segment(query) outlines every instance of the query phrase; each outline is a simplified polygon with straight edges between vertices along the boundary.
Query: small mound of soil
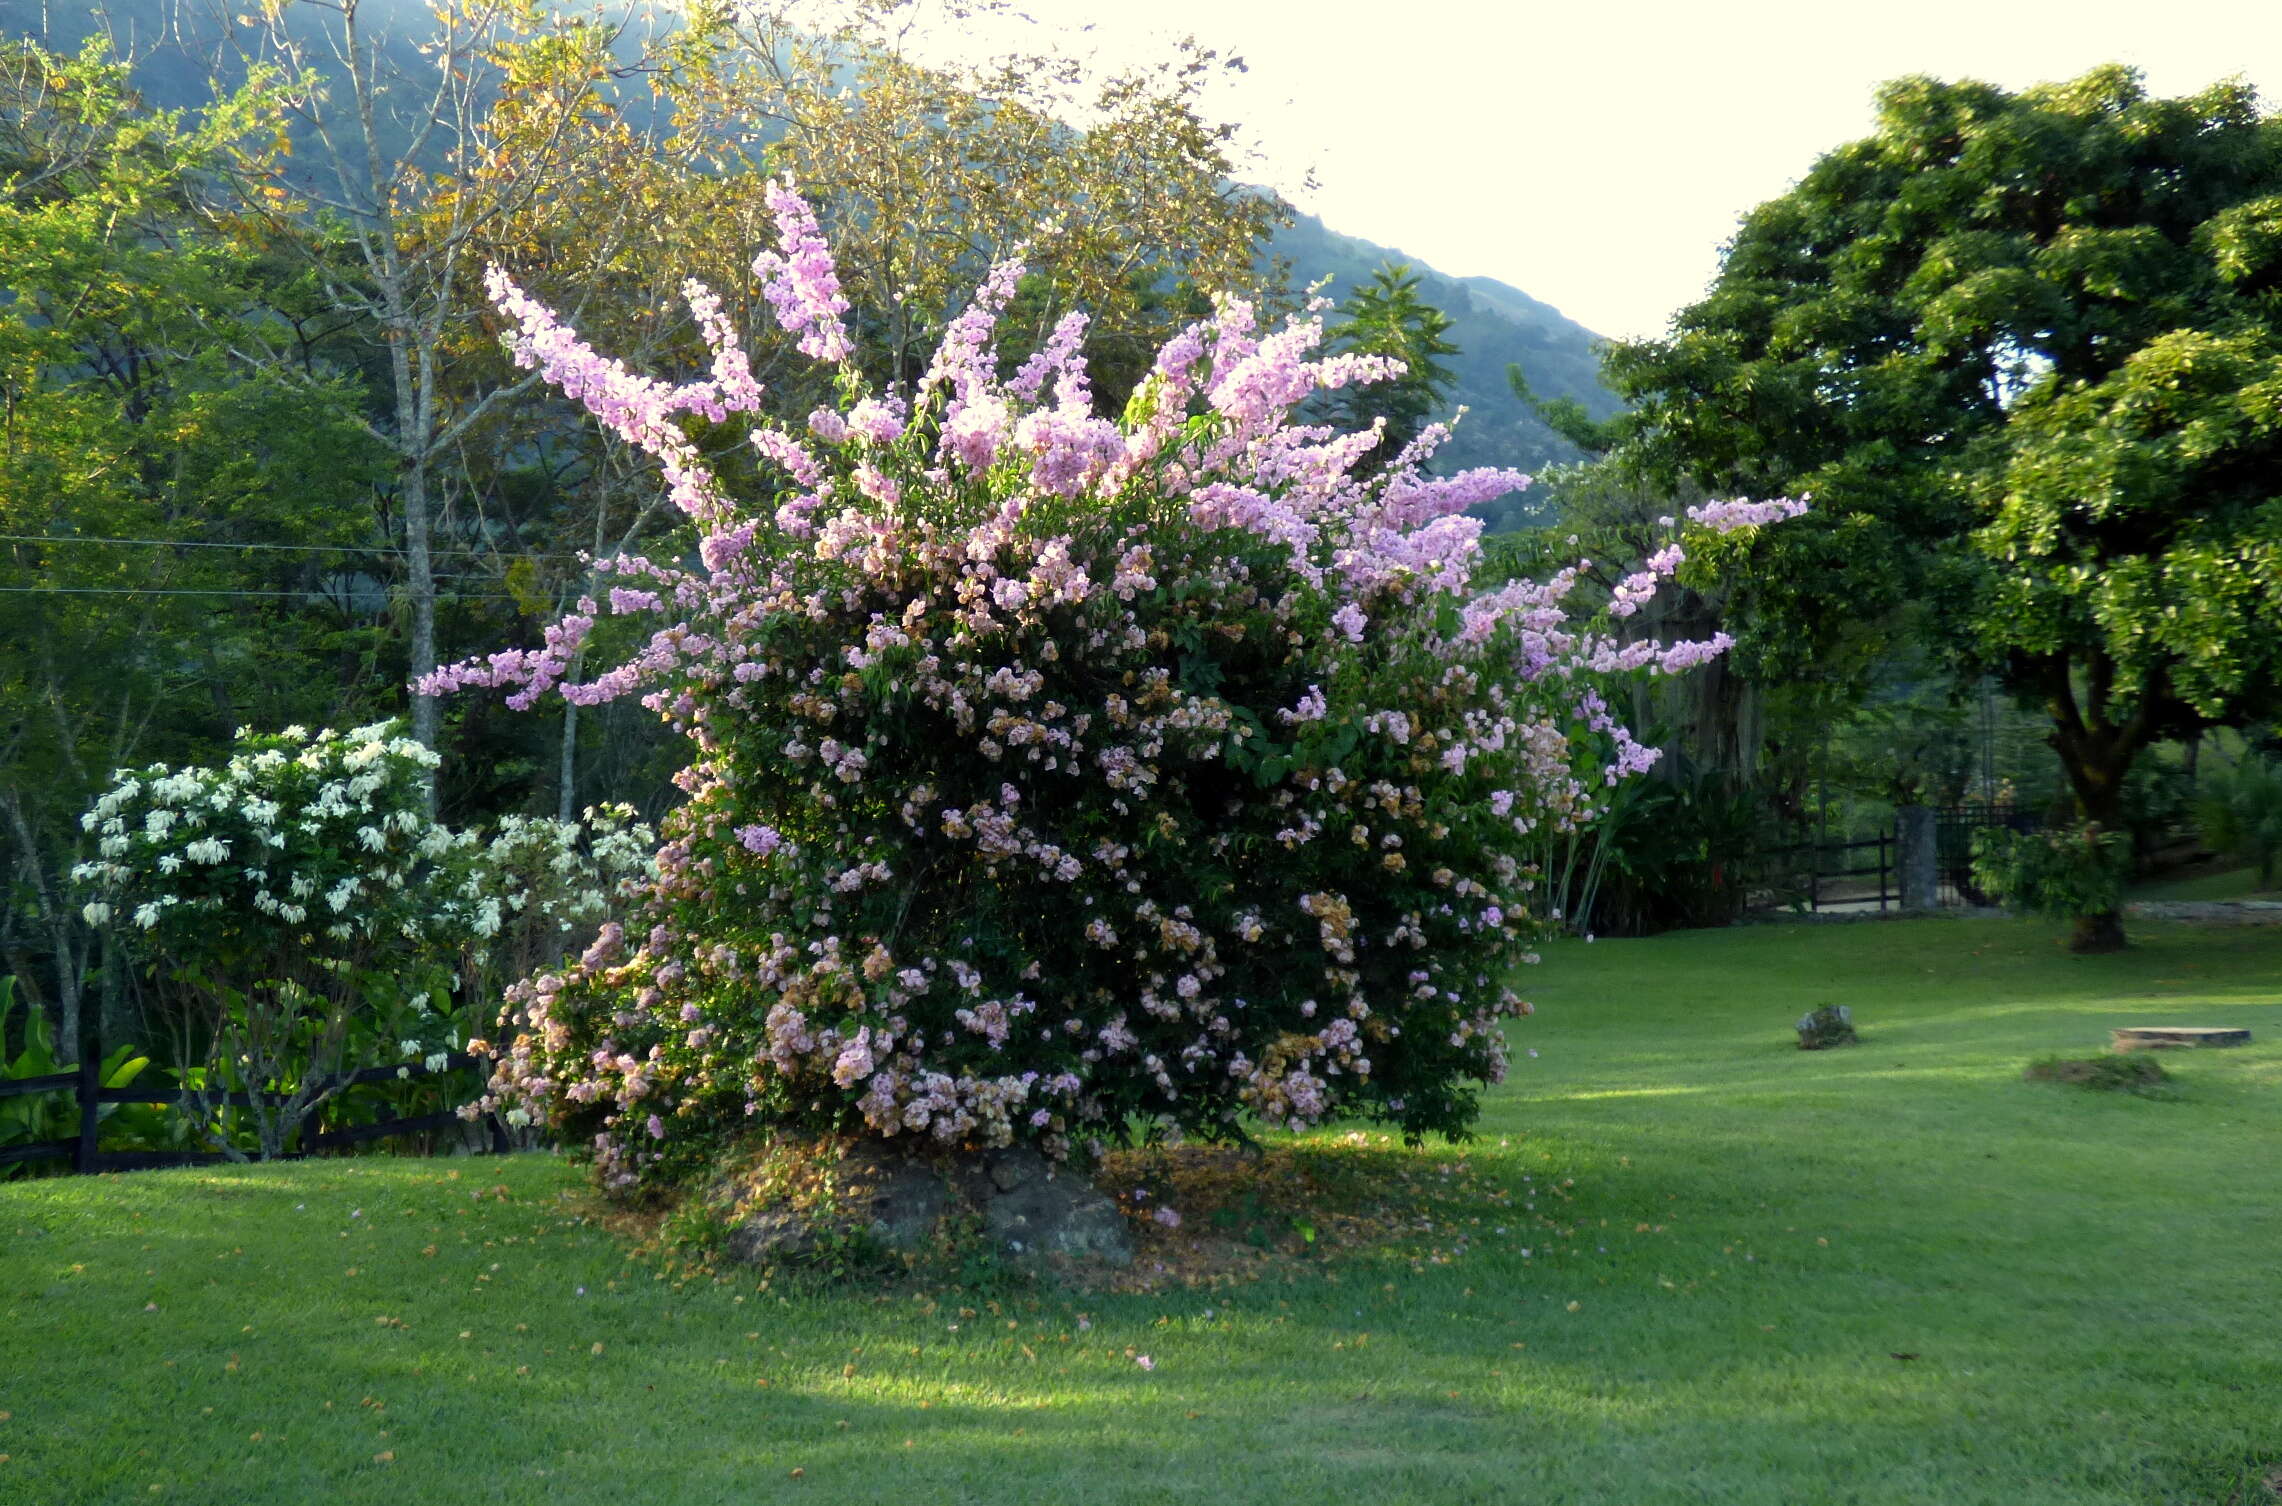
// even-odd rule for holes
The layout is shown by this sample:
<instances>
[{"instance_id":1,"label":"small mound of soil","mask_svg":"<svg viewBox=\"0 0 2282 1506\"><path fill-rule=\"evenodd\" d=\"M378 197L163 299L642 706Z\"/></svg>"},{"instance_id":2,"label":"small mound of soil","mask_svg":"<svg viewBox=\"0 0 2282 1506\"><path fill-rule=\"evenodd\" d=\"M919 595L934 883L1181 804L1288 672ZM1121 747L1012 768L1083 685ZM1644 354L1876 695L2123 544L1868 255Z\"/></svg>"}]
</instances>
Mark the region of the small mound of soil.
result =
<instances>
[{"instance_id":1,"label":"small mound of soil","mask_svg":"<svg viewBox=\"0 0 2282 1506\"><path fill-rule=\"evenodd\" d=\"M1277 1140L1265 1146L1161 1145L1106 1152L1090 1176L1022 1151L927 1157L875 1140L786 1137L755 1141L721 1163L712 1183L669 1206L627 1207L588 1193L587 1214L633 1248L686 1277L725 1279L739 1266L774 1276L906 1280L952 1288L987 1286L1007 1275L1045 1276L1077 1290L1138 1292L1296 1280L1357 1259L1416 1272L1462 1260L1479 1246L1549 1244L1572 1237L1574 1180L1547 1173L1537 1185L1511 1186L1460 1147L1437 1152L1402 1146L1391 1134L1358 1132Z\"/></svg>"},{"instance_id":2,"label":"small mound of soil","mask_svg":"<svg viewBox=\"0 0 2282 1506\"><path fill-rule=\"evenodd\" d=\"M2108 1054L2079 1059L2047 1058L2030 1064L2023 1072L2024 1080L2058 1082L2094 1090L2148 1094L2160 1092L2171 1079L2158 1060L2144 1053Z\"/></svg>"},{"instance_id":3,"label":"small mound of soil","mask_svg":"<svg viewBox=\"0 0 2282 1506\"><path fill-rule=\"evenodd\" d=\"M1011 1264L1083 1262L1117 1266L1131 1262L1133 1249L1127 1221L1114 1203L1078 1169L1052 1163L1035 1150L1019 1147L957 1155L916 1151L884 1140L859 1138L827 1141L776 1139L727 1160L702 1201L723 1226L722 1252L730 1261L753 1266L863 1263L883 1256L917 1261L974 1245Z\"/></svg>"}]
</instances>

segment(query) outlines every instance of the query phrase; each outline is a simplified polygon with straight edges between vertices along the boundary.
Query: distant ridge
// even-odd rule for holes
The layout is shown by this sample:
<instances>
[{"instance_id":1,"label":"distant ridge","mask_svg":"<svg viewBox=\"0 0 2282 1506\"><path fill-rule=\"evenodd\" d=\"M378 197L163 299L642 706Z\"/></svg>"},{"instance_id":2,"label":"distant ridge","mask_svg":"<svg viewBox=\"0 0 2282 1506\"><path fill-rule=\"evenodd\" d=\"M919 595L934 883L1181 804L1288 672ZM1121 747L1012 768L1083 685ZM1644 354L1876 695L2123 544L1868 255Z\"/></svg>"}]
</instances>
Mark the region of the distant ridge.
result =
<instances>
[{"instance_id":1,"label":"distant ridge","mask_svg":"<svg viewBox=\"0 0 2282 1506\"><path fill-rule=\"evenodd\" d=\"M1574 397L1597 419L1615 413L1620 403L1599 383L1598 336L1524 291L1488 276L1451 277L1400 251L1332 230L1314 215L1303 215L1274 238L1270 251L1289 260L1295 289L1330 275L1329 295L1340 301L1384 262L1407 262L1418 277L1420 297L1452 319L1448 338L1460 351L1447 362L1458 377L1453 403L1470 409L1438 463L1438 471L1494 464L1532 470L1581 458L1580 453L1513 396L1505 375L1508 363L1519 363L1540 397Z\"/></svg>"},{"instance_id":2,"label":"distant ridge","mask_svg":"<svg viewBox=\"0 0 2282 1506\"><path fill-rule=\"evenodd\" d=\"M1508 363L1520 363L1540 397L1573 397L1598 419L1620 406L1598 381L1597 336L1539 299L1494 278L1449 276L1395 249L1332 230L1317 216L1303 214L1274 237L1267 254L1289 260L1294 291L1329 276L1329 295L1341 301L1384 262L1407 262L1418 276L1420 295L1453 321L1448 337L1460 352L1447 360L1457 379L1451 405L1470 409L1451 444L1437 458L1438 471L1493 465L1533 470L1582 458L1576 450L1513 396L1505 376ZM202 105L207 88L196 45L166 25L171 10L164 0L106 0L102 6L37 0L0 0L0 34L39 35L46 21L48 45L74 50L97 29L108 30L131 51L144 49L135 82L159 108ZM383 29L417 32L421 0L364 0ZM1510 499L1492 510L1504 527L1525 520L1528 508ZM399 61L412 70L420 65L409 54Z\"/></svg>"}]
</instances>

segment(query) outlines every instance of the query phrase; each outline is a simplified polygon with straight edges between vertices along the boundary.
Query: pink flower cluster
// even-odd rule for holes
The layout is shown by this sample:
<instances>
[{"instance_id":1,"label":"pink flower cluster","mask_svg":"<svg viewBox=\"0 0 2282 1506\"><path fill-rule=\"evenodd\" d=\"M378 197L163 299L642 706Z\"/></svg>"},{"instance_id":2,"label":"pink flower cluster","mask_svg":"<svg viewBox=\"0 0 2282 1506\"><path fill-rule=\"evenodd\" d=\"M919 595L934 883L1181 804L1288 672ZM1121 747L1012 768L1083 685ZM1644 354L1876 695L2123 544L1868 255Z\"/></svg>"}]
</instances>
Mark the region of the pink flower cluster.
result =
<instances>
[{"instance_id":1,"label":"pink flower cluster","mask_svg":"<svg viewBox=\"0 0 2282 1506\"><path fill-rule=\"evenodd\" d=\"M614 1186L679 1176L756 1121L996 1146L1026 1140L1059 1157L1149 1119L1213 1137L1361 1114L1419 1133L1464 1129L1476 1084L1503 1076L1506 1020L1527 1011L1509 982L1547 925L1533 852L1596 819L1611 787L1655 760L1610 714L1609 680L1698 663L1725 645L1630 643L1569 611L1576 573L1475 592L1480 526L1464 509L1528 482L1505 470L1428 475L1438 429L1372 476L1357 464L1379 440L1301 422L1300 406L1325 387L1387 376L1386 361L1324 356L1313 312L1263 334L1251 307L1233 298L1163 348L1120 424L1096 414L1074 314L1002 381L996 340L1021 267L1006 262L953 322L915 392L868 393L846 365L841 406L810 412L795 433L761 419L730 332L693 296L717 359L708 378L677 389L604 364L501 278L495 286L532 360L686 483L704 528L699 565L611 559L610 611L655 621L637 653L582 685L561 681L598 608L584 602L541 645L456 665L421 688L496 685L585 701L637 693L693 750L640 923L514 992L487 1104L543 1115L583 1137ZM788 250L758 267L781 322L823 359L845 359L836 277L813 221L787 188L771 195ZM772 496L722 496L669 415L736 416L782 483ZM1622 584L1616 615L1634 610L1682 561L1673 545Z\"/></svg>"}]
</instances>

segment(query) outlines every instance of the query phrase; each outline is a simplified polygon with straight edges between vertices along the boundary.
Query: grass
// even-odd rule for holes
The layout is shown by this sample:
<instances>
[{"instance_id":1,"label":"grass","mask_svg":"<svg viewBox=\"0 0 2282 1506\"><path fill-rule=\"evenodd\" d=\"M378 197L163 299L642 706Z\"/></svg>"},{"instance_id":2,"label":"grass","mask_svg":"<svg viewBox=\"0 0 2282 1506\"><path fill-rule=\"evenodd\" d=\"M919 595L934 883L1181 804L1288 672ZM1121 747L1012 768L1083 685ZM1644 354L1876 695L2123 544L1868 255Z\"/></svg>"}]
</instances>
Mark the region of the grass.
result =
<instances>
[{"instance_id":1,"label":"grass","mask_svg":"<svg viewBox=\"0 0 2282 1506\"><path fill-rule=\"evenodd\" d=\"M2127 897L2134 901L2195 901L2272 900L2282 899L2282 888L2259 888L2257 868L2244 866L2136 885Z\"/></svg>"},{"instance_id":2,"label":"grass","mask_svg":"<svg viewBox=\"0 0 2282 1506\"><path fill-rule=\"evenodd\" d=\"M1408 1246L1252 1287L1109 1297L1047 1291L802 1293L685 1280L635 1264L572 1211L576 1170L546 1157L450 1162L367 1160L5 1184L0 1200L0 1501L286 1503L1180 1502L1991 1503L2263 1503L2282 1454L2282 1317L2274 1298L2282 1213L2282 931L2140 925L2128 954L2070 958L2046 925L1994 920L1755 928L1556 948L1533 981L1541 1012L1515 1038L1537 1050L1488 1101L1479 1143L1411 1154L1370 1141L1351 1153L1475 1190ZM2030 1058L2097 1049L2115 1024L2248 1024L2251 1048L2174 1055L2171 1102L2021 1082ZM1851 1005L1862 1045L1799 1052L1794 1020L1824 1001Z\"/></svg>"}]
</instances>

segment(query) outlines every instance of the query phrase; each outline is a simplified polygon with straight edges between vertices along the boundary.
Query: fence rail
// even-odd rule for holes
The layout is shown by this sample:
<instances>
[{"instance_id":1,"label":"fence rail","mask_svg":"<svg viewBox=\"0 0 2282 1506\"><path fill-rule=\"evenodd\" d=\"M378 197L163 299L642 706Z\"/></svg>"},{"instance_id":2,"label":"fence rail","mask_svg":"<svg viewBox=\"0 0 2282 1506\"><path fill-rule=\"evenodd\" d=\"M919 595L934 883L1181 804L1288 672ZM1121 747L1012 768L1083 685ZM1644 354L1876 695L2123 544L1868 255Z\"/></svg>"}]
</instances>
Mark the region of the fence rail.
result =
<instances>
[{"instance_id":1,"label":"fence rail","mask_svg":"<svg viewBox=\"0 0 2282 1506\"><path fill-rule=\"evenodd\" d=\"M1895 833L1884 832L1872 838L1846 842L1810 841L1768 849L1764 856L1770 876L1789 885L1803 884L1807 909L1817 912L1843 905L1875 905L1881 913L1901 903ZM1851 854L1875 852L1874 862L1842 867ZM1867 888L1841 881L1875 879L1875 885Z\"/></svg>"},{"instance_id":2,"label":"fence rail","mask_svg":"<svg viewBox=\"0 0 2282 1506\"><path fill-rule=\"evenodd\" d=\"M211 1164L231 1159L220 1151L104 1151L99 1146L102 1104L149 1104L178 1107L195 1100L232 1107L253 1107L257 1095L245 1092L205 1095L188 1088L102 1087L99 1077L100 1054L90 1047L75 1071L0 1082L0 1099L36 1094L72 1094L79 1111L79 1130L76 1136L0 1148L0 1166L52 1159L69 1159L75 1173ZM456 1110L349 1125L335 1130L310 1130L310 1121L329 1105L320 1104L304 1113L287 1138L301 1143L285 1157L290 1160L373 1140L445 1129L464 1122ZM474 1057L455 1053L433 1072L422 1061L375 1067L348 1073L330 1085L333 1090L377 1082L435 1076L479 1065ZM495 1115L484 1115L491 1150L499 1153L511 1148L505 1127ZM272 1092L258 1097L272 1105L286 1102L292 1095Z\"/></svg>"}]
</instances>

